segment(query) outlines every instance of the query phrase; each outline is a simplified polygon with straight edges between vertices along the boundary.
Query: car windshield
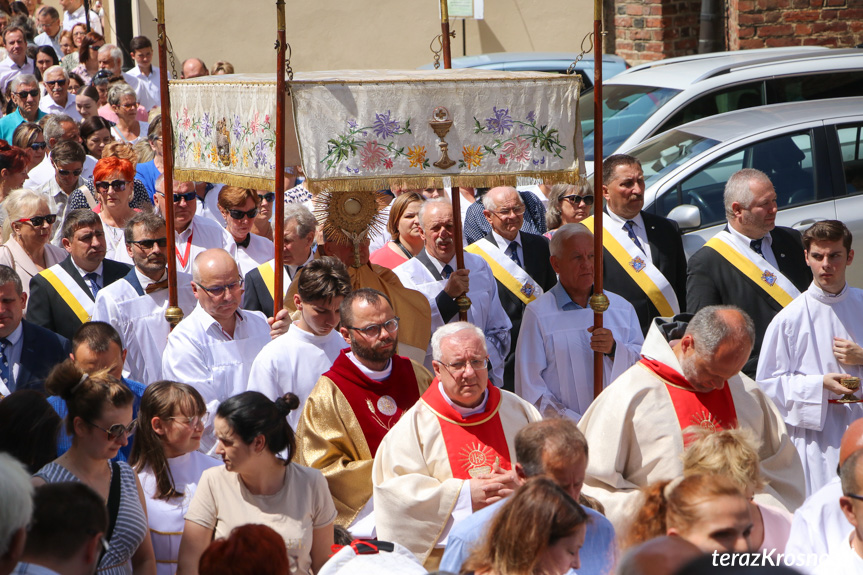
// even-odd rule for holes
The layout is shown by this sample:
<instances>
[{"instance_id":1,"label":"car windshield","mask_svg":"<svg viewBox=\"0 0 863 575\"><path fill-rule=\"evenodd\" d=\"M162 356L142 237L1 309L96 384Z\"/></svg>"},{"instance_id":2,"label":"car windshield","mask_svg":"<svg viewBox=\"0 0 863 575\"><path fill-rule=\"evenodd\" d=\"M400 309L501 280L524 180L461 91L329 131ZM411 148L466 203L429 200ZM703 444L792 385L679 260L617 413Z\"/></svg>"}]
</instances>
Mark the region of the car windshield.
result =
<instances>
[{"instance_id":1,"label":"car windshield","mask_svg":"<svg viewBox=\"0 0 863 575\"><path fill-rule=\"evenodd\" d=\"M695 135L681 130L671 130L652 139L630 150L628 154L639 159L643 168L646 188L648 188L670 171L706 150L718 144L717 140Z\"/></svg>"},{"instance_id":2,"label":"car windshield","mask_svg":"<svg viewBox=\"0 0 863 575\"><path fill-rule=\"evenodd\" d=\"M613 153L640 126L669 100L681 91L673 89L647 86L617 85L603 86L603 150L606 155ZM593 92L589 91L580 97L579 106L584 140L585 160L594 161L594 115Z\"/></svg>"}]
</instances>

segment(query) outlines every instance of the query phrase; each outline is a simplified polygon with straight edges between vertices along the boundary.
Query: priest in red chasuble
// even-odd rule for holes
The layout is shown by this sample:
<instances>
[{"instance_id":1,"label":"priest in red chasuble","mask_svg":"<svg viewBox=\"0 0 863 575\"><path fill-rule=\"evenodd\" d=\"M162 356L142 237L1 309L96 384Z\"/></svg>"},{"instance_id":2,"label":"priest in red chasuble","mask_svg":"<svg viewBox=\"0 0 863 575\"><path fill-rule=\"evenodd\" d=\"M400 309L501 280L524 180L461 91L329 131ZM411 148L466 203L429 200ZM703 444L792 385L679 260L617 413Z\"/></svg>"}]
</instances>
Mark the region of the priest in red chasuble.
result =
<instances>
[{"instance_id":1,"label":"priest in red chasuble","mask_svg":"<svg viewBox=\"0 0 863 575\"><path fill-rule=\"evenodd\" d=\"M466 321L443 325L432 337L433 366L436 377L415 406L405 413L383 439L376 454L372 474L377 535L380 539L398 542L414 553L430 571L437 568L451 527L472 513L512 493L515 483L513 467L515 463L514 437L523 426L542 418L533 406L515 395L491 385L488 378L488 352L483 331Z\"/></svg>"},{"instance_id":2,"label":"priest in red chasuble","mask_svg":"<svg viewBox=\"0 0 863 575\"><path fill-rule=\"evenodd\" d=\"M660 480L671 480L682 475L681 455L687 440L686 427L700 426L718 430L738 427L751 429L761 442L759 453L762 474L768 483L764 493L756 495L757 502L782 506L792 512L803 502L805 495L802 465L778 410L755 382L740 372L749 356L754 339L752 320L738 308L731 306L709 306L694 314L681 314L672 319L656 318L651 326L642 349L643 359L621 375L595 400L579 423L589 445L598 446L588 465L584 492L600 500L616 529L622 529L638 503L639 489Z\"/></svg>"}]
</instances>

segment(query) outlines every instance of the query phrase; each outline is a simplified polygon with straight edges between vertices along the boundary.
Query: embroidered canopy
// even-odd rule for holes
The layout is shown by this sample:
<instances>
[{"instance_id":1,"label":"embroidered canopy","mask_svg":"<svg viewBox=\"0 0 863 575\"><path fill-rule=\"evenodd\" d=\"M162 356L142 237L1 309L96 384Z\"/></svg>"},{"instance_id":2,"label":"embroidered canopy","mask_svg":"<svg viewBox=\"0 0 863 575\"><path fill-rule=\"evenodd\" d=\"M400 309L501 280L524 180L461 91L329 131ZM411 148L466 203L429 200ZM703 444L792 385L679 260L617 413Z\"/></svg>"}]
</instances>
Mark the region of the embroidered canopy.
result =
<instances>
[{"instance_id":1,"label":"embroidered canopy","mask_svg":"<svg viewBox=\"0 0 863 575\"><path fill-rule=\"evenodd\" d=\"M580 84L577 76L524 72L504 72L463 69L430 71L341 71L298 73L288 84L291 96L287 101L286 166L302 165L310 188L316 191L376 190L395 186L413 188L457 186L476 187L515 185L518 177L538 178L548 183L563 182L577 183L584 168L577 106ZM274 74L209 76L169 83L175 141L174 172L178 179L215 182L272 190L275 164L276 87Z\"/></svg>"}]
</instances>

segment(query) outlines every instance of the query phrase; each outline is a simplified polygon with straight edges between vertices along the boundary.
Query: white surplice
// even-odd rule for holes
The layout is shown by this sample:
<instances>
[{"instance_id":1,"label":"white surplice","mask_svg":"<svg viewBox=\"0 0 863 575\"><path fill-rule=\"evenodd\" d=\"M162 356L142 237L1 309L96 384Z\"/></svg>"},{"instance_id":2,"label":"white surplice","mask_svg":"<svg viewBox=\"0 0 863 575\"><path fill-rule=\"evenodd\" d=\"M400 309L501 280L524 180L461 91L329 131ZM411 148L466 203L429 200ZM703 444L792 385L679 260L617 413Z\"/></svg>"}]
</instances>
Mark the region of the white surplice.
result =
<instances>
[{"instance_id":1,"label":"white surplice","mask_svg":"<svg viewBox=\"0 0 863 575\"><path fill-rule=\"evenodd\" d=\"M273 400L289 392L295 393L300 398L300 407L287 416L292 428L296 429L306 400L320 377L332 367L341 350L350 346L336 329L326 335L320 336L304 331L294 323L287 332L264 346L252 364L249 382L249 390L259 391Z\"/></svg>"},{"instance_id":2,"label":"white surplice","mask_svg":"<svg viewBox=\"0 0 863 575\"><path fill-rule=\"evenodd\" d=\"M250 239L248 247L237 246L236 260L242 277L264 263L274 259L274 243L267 238L254 234L250 234Z\"/></svg>"},{"instance_id":3,"label":"white surplice","mask_svg":"<svg viewBox=\"0 0 863 575\"><path fill-rule=\"evenodd\" d=\"M823 388L824 373L844 373L863 378L863 366L841 364L833 354L833 338L838 337L863 345L863 327L857 319L863 317L863 290L846 286L840 294L832 295L823 291L813 282L808 289L776 315L766 330L755 379L777 406L784 419L790 436L802 460L806 479L807 495L815 492L836 476L841 438L848 425L863 415L863 403L844 404L827 403L841 397Z\"/></svg>"},{"instance_id":4,"label":"white surplice","mask_svg":"<svg viewBox=\"0 0 863 575\"><path fill-rule=\"evenodd\" d=\"M594 312L590 309L562 309L558 300L562 297L569 302L572 301L559 283L554 288L526 306L523 317L516 350L515 392L536 407L544 417L561 415L578 421L593 401L593 352L590 347L591 334L586 330L594 324ZM608 385L640 359L643 337L636 312L631 304L616 294L606 291L611 306L603 315L603 325L612 331L616 344L614 359L606 356L603 361L603 388Z\"/></svg>"},{"instance_id":5,"label":"white surplice","mask_svg":"<svg viewBox=\"0 0 863 575\"><path fill-rule=\"evenodd\" d=\"M503 385L504 359L508 354L511 343L510 331L512 324L500 302L496 281L488 264L480 257L470 253L464 253L464 267L470 271L469 277L470 287L467 294L471 301L471 306L467 314L467 321L479 327L485 333L489 356L492 366L489 377L499 387ZM405 287L419 291L428 299L431 309L431 333L445 324L438 308L436 298L446 284L446 280L436 280L422 261L415 257L398 266L393 270ZM432 372L432 352L430 344L423 365ZM450 264L455 271L455 257ZM458 321L458 313L450 321Z\"/></svg>"},{"instance_id":6,"label":"white surplice","mask_svg":"<svg viewBox=\"0 0 863 575\"><path fill-rule=\"evenodd\" d=\"M851 543L853 535L853 528L845 532L844 536L841 540L841 545L814 569L813 573L816 575L863 575L863 558L856 552Z\"/></svg>"},{"instance_id":7,"label":"white surplice","mask_svg":"<svg viewBox=\"0 0 863 575\"><path fill-rule=\"evenodd\" d=\"M179 547L185 523L184 518L204 470L223 464L222 462L197 451L194 451L177 457L166 459L175 488L182 495L168 500L155 499L156 487L156 478L149 466L137 474L145 497L148 521L156 561L157 575L172 575L176 573Z\"/></svg>"},{"instance_id":8,"label":"white surplice","mask_svg":"<svg viewBox=\"0 0 863 575\"><path fill-rule=\"evenodd\" d=\"M138 287L129 282L128 276L101 289L96 296L92 320L110 323L119 333L127 351L124 370L128 378L146 385L163 379L162 374L162 358L170 331L170 325L164 317L169 304L167 289L141 295L137 288L145 289L152 281L135 270ZM178 306L183 310L184 316L189 315L195 307L197 302L190 284L192 276L178 271L177 277L178 293Z\"/></svg>"},{"instance_id":9,"label":"white surplice","mask_svg":"<svg viewBox=\"0 0 863 575\"><path fill-rule=\"evenodd\" d=\"M640 364L636 364L619 377L596 398L578 424L590 445L601 446L591 453L584 488L585 493L600 500L605 505L606 515L620 532L638 507L641 488L660 480L672 480L682 475L683 436L674 405L664 382ZM741 373L727 381L733 400L739 427L752 430L761 443L758 452L761 462L761 474L768 483L763 492L755 495L756 502L782 507L792 513L804 500L805 486L800 459L787 433L782 417L774 405L754 381ZM641 353L682 373L679 361L659 326L665 319L657 318L651 326Z\"/></svg>"},{"instance_id":10,"label":"white surplice","mask_svg":"<svg viewBox=\"0 0 863 575\"><path fill-rule=\"evenodd\" d=\"M839 506L839 498L843 495L840 480L838 475L823 487L808 497L802 506L794 513L790 534L784 551L788 554L795 554L799 556L821 556L834 553L845 543L845 536L853 528ZM804 572L811 573L815 570L811 566L799 568Z\"/></svg>"},{"instance_id":11,"label":"white surplice","mask_svg":"<svg viewBox=\"0 0 863 575\"><path fill-rule=\"evenodd\" d=\"M263 347L271 341L270 328L264 315L260 312L238 309L233 337L229 336L221 329L221 325L198 304L189 316L183 319L169 335L162 362L163 378L170 380L186 383L196 388L202 395L209 413L214 415L220 403L224 400L247 390L252 362ZM208 451L216 445L211 416L205 429L201 444L202 450Z\"/></svg>"}]
</instances>

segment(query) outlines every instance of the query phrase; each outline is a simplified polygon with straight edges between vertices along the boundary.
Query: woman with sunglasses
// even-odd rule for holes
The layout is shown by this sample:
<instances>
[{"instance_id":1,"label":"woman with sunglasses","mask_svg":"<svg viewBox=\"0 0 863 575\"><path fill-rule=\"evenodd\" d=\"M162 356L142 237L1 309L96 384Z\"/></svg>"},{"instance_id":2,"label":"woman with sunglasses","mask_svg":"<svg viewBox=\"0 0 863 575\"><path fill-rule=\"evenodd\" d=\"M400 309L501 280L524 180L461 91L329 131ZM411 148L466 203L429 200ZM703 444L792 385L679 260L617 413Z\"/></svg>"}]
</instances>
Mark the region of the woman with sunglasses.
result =
<instances>
[{"instance_id":1,"label":"woman with sunglasses","mask_svg":"<svg viewBox=\"0 0 863 575\"><path fill-rule=\"evenodd\" d=\"M49 210L47 195L28 189L17 189L2 201L5 209L5 218L2 224L2 245L0 245L0 263L13 268L21 279L25 293L29 296L30 280L42 271L64 260L69 255L62 249L49 243L57 216Z\"/></svg>"},{"instance_id":2,"label":"woman with sunglasses","mask_svg":"<svg viewBox=\"0 0 863 575\"><path fill-rule=\"evenodd\" d=\"M135 215L135 210L129 205L133 192L133 183L135 171L132 163L124 159L111 156L99 160L94 168L93 177L93 184L99 201L98 212L103 224L107 246L105 258L116 259L115 255L119 245L125 254L125 245L123 241L124 230L127 222Z\"/></svg>"},{"instance_id":3,"label":"woman with sunglasses","mask_svg":"<svg viewBox=\"0 0 863 575\"><path fill-rule=\"evenodd\" d=\"M118 119L116 124L111 130L112 135L118 140L133 145L147 137L149 123L137 120L138 108L137 94L129 84L119 83L110 88L108 95L108 103Z\"/></svg>"},{"instance_id":4,"label":"woman with sunglasses","mask_svg":"<svg viewBox=\"0 0 863 575\"><path fill-rule=\"evenodd\" d=\"M251 233L267 239L272 242L274 237L273 227L270 221L273 213L273 203L275 199L275 193L264 190L256 190L259 200L258 213L253 222Z\"/></svg>"},{"instance_id":5,"label":"woman with sunglasses","mask_svg":"<svg viewBox=\"0 0 863 575\"><path fill-rule=\"evenodd\" d=\"M158 381L149 385L142 398L138 416L139 425L129 462L137 472L145 495L149 527L157 564L157 575L173 575L176 569L180 540L184 526L184 518L192 497L204 471L222 463L198 451L207 415L204 400L197 390L186 384L168 381Z\"/></svg>"},{"instance_id":6,"label":"woman with sunglasses","mask_svg":"<svg viewBox=\"0 0 863 575\"><path fill-rule=\"evenodd\" d=\"M44 160L47 146L41 126L33 122L22 122L15 130L13 134L13 145L18 148L22 149L28 154L29 162L26 168L27 174Z\"/></svg>"},{"instance_id":7,"label":"woman with sunglasses","mask_svg":"<svg viewBox=\"0 0 863 575\"><path fill-rule=\"evenodd\" d=\"M99 68L97 57L97 52L105 43L104 36L92 31L85 34L77 52L64 57L64 62L69 58L71 63L71 59L76 58L77 63L70 72L77 74L87 83L91 83ZM76 33L73 28L73 35Z\"/></svg>"},{"instance_id":8,"label":"woman with sunglasses","mask_svg":"<svg viewBox=\"0 0 863 575\"><path fill-rule=\"evenodd\" d=\"M91 487L107 501L109 524L107 539L109 547L98 562L98 574L103 575L156 575L156 564L148 529L144 495L136 474L127 463L110 461L127 442L137 426L132 414L133 393L105 369L88 375L80 370L71 359L54 368L46 381L46 391L65 400L67 408L66 430L72 437L72 447L53 462L42 468L34 477L33 483L37 486L47 483L79 481Z\"/></svg>"},{"instance_id":9,"label":"woman with sunglasses","mask_svg":"<svg viewBox=\"0 0 863 575\"><path fill-rule=\"evenodd\" d=\"M249 523L260 523L275 529L284 539L289 554L297 564L297 575L317 573L329 557L334 535L334 523L337 513L325 479L319 470L301 466L291 462L296 450L295 437L286 417L299 406L299 398L291 393L279 398L274 402L259 392L247 391L231 397L220 404L215 415L216 452L226 464L204 472L189 508L179 553L178 575L198 575L199 559L214 537L227 537L235 527Z\"/></svg>"},{"instance_id":10,"label":"woman with sunglasses","mask_svg":"<svg viewBox=\"0 0 863 575\"><path fill-rule=\"evenodd\" d=\"M260 199L256 190L229 186L225 186L220 191L218 197L219 210L226 222L226 230L230 233L237 245L237 253L236 257L241 274L244 275L262 264L271 260L274 253L274 246L273 242L263 237L252 233L252 227L257 215Z\"/></svg>"},{"instance_id":11,"label":"woman with sunglasses","mask_svg":"<svg viewBox=\"0 0 863 575\"><path fill-rule=\"evenodd\" d=\"M578 223L591 215L594 202L594 196L590 183L585 183L581 186L569 184L556 184L552 186L546 211L546 224L549 231L544 235L550 239L556 229L565 224Z\"/></svg>"}]
</instances>

